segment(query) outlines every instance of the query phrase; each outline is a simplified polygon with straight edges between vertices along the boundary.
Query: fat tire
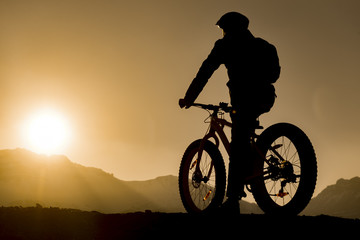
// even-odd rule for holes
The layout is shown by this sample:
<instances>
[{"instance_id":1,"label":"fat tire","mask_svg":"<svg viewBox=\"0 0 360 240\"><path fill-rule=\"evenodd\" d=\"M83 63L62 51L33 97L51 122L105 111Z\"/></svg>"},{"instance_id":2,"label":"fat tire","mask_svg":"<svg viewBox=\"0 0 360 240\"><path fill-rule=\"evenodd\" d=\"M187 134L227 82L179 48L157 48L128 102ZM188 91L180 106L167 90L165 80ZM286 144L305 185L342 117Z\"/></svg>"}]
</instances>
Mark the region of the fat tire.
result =
<instances>
[{"instance_id":1,"label":"fat tire","mask_svg":"<svg viewBox=\"0 0 360 240\"><path fill-rule=\"evenodd\" d=\"M213 162L216 174L215 185L216 190L215 195L212 200L208 207L202 210L196 207L191 198L189 191L188 180L189 182L189 175L188 177L190 163L197 152L200 146L202 139L199 139L190 144L186 150L182 158L179 171L179 177L178 179L180 195L183 205L187 212L195 214L211 212L217 208L222 204L225 195L226 181L226 172L223 158L219 150L214 143L210 141L206 141L204 145L204 150L211 158Z\"/></svg>"},{"instance_id":2,"label":"fat tire","mask_svg":"<svg viewBox=\"0 0 360 240\"><path fill-rule=\"evenodd\" d=\"M290 202L283 206L278 205L272 200L267 191L263 178L258 179L251 184L251 189L254 197L258 205L266 214L285 215L297 215L305 208L311 199L315 188L317 177L317 165L315 151L309 139L303 131L294 125L287 123L279 123L271 126L262 132L257 141L257 145L262 153L266 154L269 148L274 141L280 137L285 136L294 144L299 156L301 167L300 181L296 192ZM261 169L264 169L263 165Z\"/></svg>"}]
</instances>

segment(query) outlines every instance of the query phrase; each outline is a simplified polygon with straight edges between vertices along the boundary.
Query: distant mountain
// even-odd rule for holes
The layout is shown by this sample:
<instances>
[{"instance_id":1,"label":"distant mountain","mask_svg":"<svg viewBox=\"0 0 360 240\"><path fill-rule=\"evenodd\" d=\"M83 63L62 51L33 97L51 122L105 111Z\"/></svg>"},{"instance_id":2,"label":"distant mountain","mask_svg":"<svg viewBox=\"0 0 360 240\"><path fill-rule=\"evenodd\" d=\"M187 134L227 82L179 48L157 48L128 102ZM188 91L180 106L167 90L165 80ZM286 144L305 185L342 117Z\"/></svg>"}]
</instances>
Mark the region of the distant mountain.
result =
<instances>
[{"instance_id":1,"label":"distant mountain","mask_svg":"<svg viewBox=\"0 0 360 240\"><path fill-rule=\"evenodd\" d=\"M92 211L94 210L106 213L142 211L149 209L156 211L171 211L178 212L183 210L180 204L180 199L177 188L171 189L170 184L176 181L177 177L169 176L143 182L132 182L122 181L107 173L97 168L87 167L74 163L64 156L51 156L39 155L23 149L17 149L15 150L4 150L0 151L0 205L7 206L33 206L37 204L56 207L71 208ZM162 196L165 189L169 193L165 195L166 201Z\"/></svg>"},{"instance_id":2,"label":"distant mountain","mask_svg":"<svg viewBox=\"0 0 360 240\"><path fill-rule=\"evenodd\" d=\"M64 156L57 155L53 156L39 155L24 149L18 149L14 150L0 150L0 206L21 206L25 207L39 204L45 207L52 207L71 208L89 211L97 211L105 213L118 213L142 211L147 210L163 212L185 212L181 202L178 189L178 177L170 175L156 178L151 180L143 181L123 181L116 178L111 174L105 172L97 168L87 167L74 163ZM241 208L243 213L262 213L256 205L241 201Z\"/></svg>"},{"instance_id":3,"label":"distant mountain","mask_svg":"<svg viewBox=\"0 0 360 240\"><path fill-rule=\"evenodd\" d=\"M97 211L105 213L120 213L141 211L148 210L162 212L184 212L178 190L178 178L174 176L164 176L145 181L123 181L116 178L112 175L96 168L83 166L72 162L66 157L58 155L53 156L39 155L24 149L17 149L13 150L0 150L0 206L20 206L27 207L39 204L45 207L73 208L88 211ZM311 200L308 206L301 214L308 215L319 215L323 214L340 217L353 218L360 218L360 177L355 177L349 180L340 179L333 185L329 186ZM241 213L262 213L256 204L241 201Z\"/></svg>"},{"instance_id":4,"label":"distant mountain","mask_svg":"<svg viewBox=\"0 0 360 240\"><path fill-rule=\"evenodd\" d=\"M360 218L360 177L355 177L349 180L339 179L334 185L330 185L314 198L313 198L308 206L302 213L306 215L316 215L323 214L340 217L351 218Z\"/></svg>"}]
</instances>

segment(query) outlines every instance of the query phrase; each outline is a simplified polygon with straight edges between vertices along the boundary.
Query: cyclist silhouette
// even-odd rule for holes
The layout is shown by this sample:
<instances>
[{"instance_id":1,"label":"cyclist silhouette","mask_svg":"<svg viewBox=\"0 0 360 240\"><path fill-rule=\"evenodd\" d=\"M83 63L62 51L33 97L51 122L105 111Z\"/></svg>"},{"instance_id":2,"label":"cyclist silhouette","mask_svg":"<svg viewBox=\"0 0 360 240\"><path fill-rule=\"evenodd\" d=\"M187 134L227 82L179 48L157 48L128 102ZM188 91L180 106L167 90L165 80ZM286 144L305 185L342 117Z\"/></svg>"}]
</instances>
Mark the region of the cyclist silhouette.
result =
<instances>
[{"instance_id":1,"label":"cyclist silhouette","mask_svg":"<svg viewBox=\"0 0 360 240\"><path fill-rule=\"evenodd\" d=\"M244 180L251 170L252 165L252 153L250 139L251 134L255 129L258 117L272 108L276 97L274 88L272 84L276 81L280 73L280 68L278 64L278 59L276 53L277 67L274 71L275 76L269 77L264 75L262 69L259 69L259 62L261 59L257 53L261 50L261 44L257 44L258 42L265 43L271 46L276 50L273 46L260 38L255 38L248 29L249 22L248 18L241 14L236 12L229 12L222 16L216 24L219 27L223 30L223 38L216 41L214 46L207 58L202 64L196 76L190 85L185 95L184 99L180 99L179 104L182 109L184 107L189 108L194 102L215 70L223 63L227 69L229 80L227 84L230 94L230 99L233 110L230 115L232 123L228 182L227 199L222 207L225 211L240 212L239 205L239 199L246 196L244 189Z\"/></svg>"}]
</instances>

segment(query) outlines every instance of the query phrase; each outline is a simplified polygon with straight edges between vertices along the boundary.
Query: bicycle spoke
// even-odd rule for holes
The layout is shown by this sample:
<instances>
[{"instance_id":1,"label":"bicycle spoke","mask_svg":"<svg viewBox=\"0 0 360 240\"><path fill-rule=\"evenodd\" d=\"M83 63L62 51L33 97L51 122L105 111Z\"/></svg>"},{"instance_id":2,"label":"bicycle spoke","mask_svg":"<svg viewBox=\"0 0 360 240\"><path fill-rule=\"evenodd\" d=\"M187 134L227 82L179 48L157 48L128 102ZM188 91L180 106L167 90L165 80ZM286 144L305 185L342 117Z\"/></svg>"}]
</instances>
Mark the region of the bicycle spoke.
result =
<instances>
[{"instance_id":1,"label":"bicycle spoke","mask_svg":"<svg viewBox=\"0 0 360 240\"><path fill-rule=\"evenodd\" d=\"M299 155L297 150L291 140L284 136L281 136L272 143L271 146L276 146L276 151L280 156L273 155L269 149L268 153L266 155L268 159L272 156L278 159L282 157L284 161L280 161L273 164L280 164L278 165L270 166L266 164L264 166L264 171L269 172L269 176L264 182L269 195L276 204L283 206L287 204L294 197L296 192L298 188L299 183L297 179L299 179L301 175L301 165ZM295 177L296 182L292 182L293 180L288 180L286 173L281 172L286 168L290 169ZM271 171L275 171L279 171L271 175Z\"/></svg>"},{"instance_id":2,"label":"bicycle spoke","mask_svg":"<svg viewBox=\"0 0 360 240\"><path fill-rule=\"evenodd\" d=\"M202 210L208 207L216 193L215 183L216 179L216 175L215 170L212 165L212 160L208 153L204 151L201 159L196 159L197 154L196 153L189 165L189 169L188 182L189 192L193 202L198 209ZM200 171L199 176L203 179L193 179L196 171ZM198 181L198 183L194 185L194 181ZM206 176L206 181L204 180Z\"/></svg>"}]
</instances>

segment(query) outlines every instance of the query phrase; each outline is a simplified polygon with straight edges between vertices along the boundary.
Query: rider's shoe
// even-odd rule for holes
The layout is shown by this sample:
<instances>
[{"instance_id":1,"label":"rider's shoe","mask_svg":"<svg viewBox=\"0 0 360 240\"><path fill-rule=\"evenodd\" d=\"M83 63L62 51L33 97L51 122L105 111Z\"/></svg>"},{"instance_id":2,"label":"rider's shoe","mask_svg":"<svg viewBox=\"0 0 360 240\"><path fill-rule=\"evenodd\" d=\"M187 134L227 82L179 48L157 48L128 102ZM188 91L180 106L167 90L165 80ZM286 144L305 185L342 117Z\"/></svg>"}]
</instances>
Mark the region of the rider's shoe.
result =
<instances>
[{"instance_id":1,"label":"rider's shoe","mask_svg":"<svg viewBox=\"0 0 360 240\"><path fill-rule=\"evenodd\" d=\"M239 199L235 198L229 198L220 206L219 211L219 213L222 214L230 216L239 216L240 214L240 212Z\"/></svg>"},{"instance_id":2,"label":"rider's shoe","mask_svg":"<svg viewBox=\"0 0 360 240\"><path fill-rule=\"evenodd\" d=\"M239 193L239 200L243 199L241 198L246 198L247 196L246 192L245 191L241 191L243 192Z\"/></svg>"}]
</instances>

